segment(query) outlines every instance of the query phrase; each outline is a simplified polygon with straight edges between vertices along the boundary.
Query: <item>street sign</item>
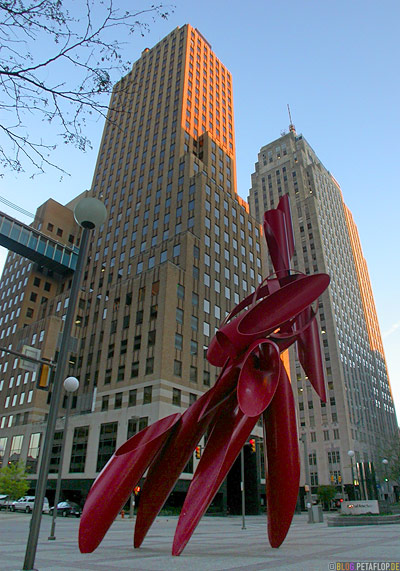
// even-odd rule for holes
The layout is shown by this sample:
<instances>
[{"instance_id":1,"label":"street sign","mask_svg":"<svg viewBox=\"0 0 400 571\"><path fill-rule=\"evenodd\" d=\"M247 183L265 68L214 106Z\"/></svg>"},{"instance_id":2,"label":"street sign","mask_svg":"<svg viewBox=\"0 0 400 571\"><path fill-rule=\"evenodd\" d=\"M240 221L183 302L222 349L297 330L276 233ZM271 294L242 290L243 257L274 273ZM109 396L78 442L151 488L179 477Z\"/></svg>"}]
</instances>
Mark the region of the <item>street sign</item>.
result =
<instances>
[{"instance_id":1,"label":"street sign","mask_svg":"<svg viewBox=\"0 0 400 571\"><path fill-rule=\"evenodd\" d=\"M29 345L24 345L22 349L22 354L33 359L40 360L40 349L28 346ZM20 358L19 363L19 367L22 369L33 372L37 371L38 363L23 359Z\"/></svg>"}]
</instances>

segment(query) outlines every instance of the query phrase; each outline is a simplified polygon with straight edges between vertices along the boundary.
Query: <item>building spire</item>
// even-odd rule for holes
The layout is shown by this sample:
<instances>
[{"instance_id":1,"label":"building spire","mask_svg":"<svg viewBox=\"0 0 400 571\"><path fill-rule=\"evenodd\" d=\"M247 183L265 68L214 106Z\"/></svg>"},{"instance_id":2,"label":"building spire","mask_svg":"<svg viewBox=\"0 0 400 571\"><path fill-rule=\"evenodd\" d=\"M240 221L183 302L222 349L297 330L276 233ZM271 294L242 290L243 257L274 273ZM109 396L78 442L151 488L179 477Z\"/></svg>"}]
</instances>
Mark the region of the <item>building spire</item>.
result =
<instances>
[{"instance_id":1,"label":"building spire","mask_svg":"<svg viewBox=\"0 0 400 571\"><path fill-rule=\"evenodd\" d=\"M296 130L294 124L293 125L292 120L290 108L289 104L287 104L288 111L290 123L289 126L289 131L295 133L296 135Z\"/></svg>"}]
</instances>

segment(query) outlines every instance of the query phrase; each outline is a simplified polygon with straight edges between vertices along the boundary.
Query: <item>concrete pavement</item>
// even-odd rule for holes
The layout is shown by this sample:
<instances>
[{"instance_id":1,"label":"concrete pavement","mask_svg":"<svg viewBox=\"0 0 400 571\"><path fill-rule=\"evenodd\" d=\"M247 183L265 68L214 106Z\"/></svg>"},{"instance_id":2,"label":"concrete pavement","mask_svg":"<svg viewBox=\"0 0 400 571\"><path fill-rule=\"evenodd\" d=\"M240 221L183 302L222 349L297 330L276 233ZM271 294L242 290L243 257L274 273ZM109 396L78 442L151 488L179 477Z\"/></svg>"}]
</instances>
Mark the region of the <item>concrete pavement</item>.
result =
<instances>
[{"instance_id":1,"label":"concrete pavement","mask_svg":"<svg viewBox=\"0 0 400 571\"><path fill-rule=\"evenodd\" d=\"M77 546L78 520L74 518L58 518L56 526L56 541L48 541L51 519L48 515L43 516L35 567L41 571L61 570L114 571L128 570L143 571L253 571L274 570L293 571L297 570L326 571L337 568L337 562L373 561L400 561L400 525L392 525L343 528L327 528L326 514L324 523L308 524L305 514L295 515L288 537L279 549L272 549L267 541L265 516L246 516L246 529L242 530L241 517L204 517L180 558L171 556L171 549L177 517L158 517L140 549L134 551L132 544L134 520L117 518L99 548L92 554L80 554ZM0 515L0 571L14 571L22 569L30 516L18 513L9 513L2 511Z\"/></svg>"}]
</instances>

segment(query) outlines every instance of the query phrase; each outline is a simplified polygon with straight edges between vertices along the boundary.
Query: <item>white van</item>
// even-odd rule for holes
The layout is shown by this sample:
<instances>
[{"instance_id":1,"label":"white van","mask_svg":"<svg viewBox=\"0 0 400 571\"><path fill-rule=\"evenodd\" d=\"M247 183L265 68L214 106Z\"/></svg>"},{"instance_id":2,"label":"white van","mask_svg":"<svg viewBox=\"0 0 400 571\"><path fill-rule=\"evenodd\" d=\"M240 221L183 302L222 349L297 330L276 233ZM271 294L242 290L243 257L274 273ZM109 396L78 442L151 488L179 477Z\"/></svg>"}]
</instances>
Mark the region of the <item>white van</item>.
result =
<instances>
[{"instance_id":1,"label":"white van","mask_svg":"<svg viewBox=\"0 0 400 571\"><path fill-rule=\"evenodd\" d=\"M32 512L35 500L35 496L24 496L16 501L12 502L11 507L11 511L23 511L26 513ZM49 503L47 498L44 498L43 509L43 513L49 513Z\"/></svg>"}]
</instances>

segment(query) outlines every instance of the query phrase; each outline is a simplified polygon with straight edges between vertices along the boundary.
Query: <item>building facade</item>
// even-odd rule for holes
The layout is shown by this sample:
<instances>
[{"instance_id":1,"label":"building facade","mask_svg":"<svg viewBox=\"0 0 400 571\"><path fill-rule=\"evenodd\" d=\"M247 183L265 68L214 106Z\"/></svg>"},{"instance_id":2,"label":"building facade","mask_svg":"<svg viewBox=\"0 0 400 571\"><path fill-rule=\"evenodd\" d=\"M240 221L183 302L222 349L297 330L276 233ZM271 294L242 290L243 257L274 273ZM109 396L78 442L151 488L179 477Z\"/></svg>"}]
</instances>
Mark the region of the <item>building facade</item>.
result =
<instances>
[{"instance_id":1,"label":"building facade","mask_svg":"<svg viewBox=\"0 0 400 571\"><path fill-rule=\"evenodd\" d=\"M330 286L319 301L317 311L319 319L327 385L327 404L321 403L302 370L294 349L290 355L291 377L298 409L299 432L306 435L310 480L314 493L318 485L334 483L340 491L355 492L360 497L374 498L385 443L396 434L397 422L367 267L362 252L357 230L350 212L344 203L340 187L329 171L325 168L303 136L297 135L292 124L289 133L261 148L253 175L249 198L250 212L261 222L265 210L276 207L281 196L288 193L291 203L296 250L293 260L293 269L306 273L325 272L331 276ZM348 456L348 451L355 451L354 461ZM352 469L356 485L352 485ZM304 470L301 480L304 486Z\"/></svg>"},{"instance_id":2,"label":"building facade","mask_svg":"<svg viewBox=\"0 0 400 571\"><path fill-rule=\"evenodd\" d=\"M169 414L184 410L214 383L219 371L205 360L205 351L218 325L238 301L255 289L262 279L266 254L260 226L249 214L247 204L236 194L234 125L231 75L196 28L186 25L173 31L152 49L146 49L128 74L114 87L89 195L102 199L109 215L104 225L93 232L76 315L68 373L80 379L80 390L73 400L63 467L63 488L71 498L82 499L116 447L145 426ZM58 335L68 304L70 276L57 276L10 252L0 284L0 300L4 307L0 338L6 349L28 345L40 348L42 357L56 360ZM1 447L4 461L38 457L50 393L36 389L35 373L24 373L17 358L2 353L0 401ZM54 232L59 239L80 239L72 217L73 202L65 207L51 201L55 214L47 203L39 210L33 226L44 232ZM61 417L56 431L50 473L58 471L63 422ZM175 494L184 492L198 460L193 458L177 485ZM21 306L18 317L8 317L9 301ZM15 303L14 286L16 282L19 298ZM52 295L42 295L41 287Z\"/></svg>"}]
</instances>

